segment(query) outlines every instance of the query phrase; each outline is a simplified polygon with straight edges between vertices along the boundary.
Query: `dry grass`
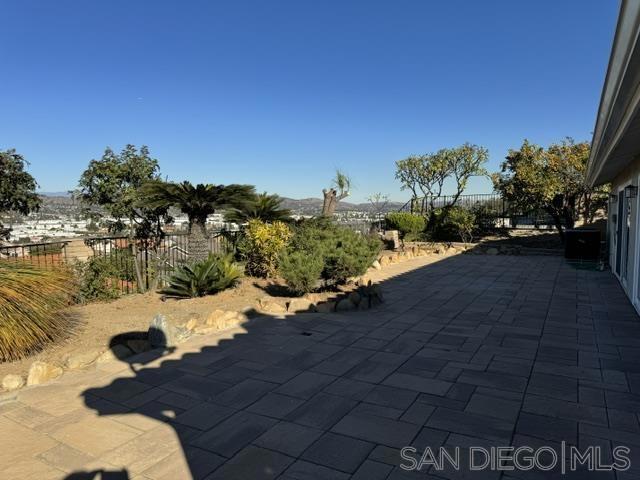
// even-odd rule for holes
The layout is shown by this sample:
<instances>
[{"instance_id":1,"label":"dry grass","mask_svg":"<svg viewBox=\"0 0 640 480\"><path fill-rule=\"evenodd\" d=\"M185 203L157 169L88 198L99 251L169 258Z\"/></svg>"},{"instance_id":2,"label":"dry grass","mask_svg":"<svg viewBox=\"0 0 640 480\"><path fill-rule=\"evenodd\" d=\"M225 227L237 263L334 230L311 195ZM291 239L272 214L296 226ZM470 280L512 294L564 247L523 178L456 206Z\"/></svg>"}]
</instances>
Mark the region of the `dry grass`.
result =
<instances>
[{"instance_id":1,"label":"dry grass","mask_svg":"<svg viewBox=\"0 0 640 480\"><path fill-rule=\"evenodd\" d=\"M22 358L41 349L49 343L66 335L72 329L74 322L71 317L63 313L63 309L68 306L73 290L73 279L71 273L62 268L45 270L32 266L3 261L0 265L0 363Z\"/></svg>"}]
</instances>

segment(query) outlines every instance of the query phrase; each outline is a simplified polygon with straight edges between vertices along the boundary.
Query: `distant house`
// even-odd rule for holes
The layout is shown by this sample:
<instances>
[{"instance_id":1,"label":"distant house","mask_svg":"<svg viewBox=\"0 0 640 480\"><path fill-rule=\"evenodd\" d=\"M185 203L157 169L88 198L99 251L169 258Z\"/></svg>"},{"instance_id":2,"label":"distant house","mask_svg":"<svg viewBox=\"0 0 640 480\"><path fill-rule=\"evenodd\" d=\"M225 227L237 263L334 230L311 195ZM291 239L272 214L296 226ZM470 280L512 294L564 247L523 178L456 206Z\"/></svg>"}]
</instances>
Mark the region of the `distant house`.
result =
<instances>
[{"instance_id":1,"label":"distant house","mask_svg":"<svg viewBox=\"0 0 640 480\"><path fill-rule=\"evenodd\" d=\"M636 309L640 312L640 209L638 191L640 180L640 3L636 0L622 0L615 36L596 122L586 180L591 185L611 183L612 187L609 203L608 233L609 261L611 268Z\"/></svg>"}]
</instances>

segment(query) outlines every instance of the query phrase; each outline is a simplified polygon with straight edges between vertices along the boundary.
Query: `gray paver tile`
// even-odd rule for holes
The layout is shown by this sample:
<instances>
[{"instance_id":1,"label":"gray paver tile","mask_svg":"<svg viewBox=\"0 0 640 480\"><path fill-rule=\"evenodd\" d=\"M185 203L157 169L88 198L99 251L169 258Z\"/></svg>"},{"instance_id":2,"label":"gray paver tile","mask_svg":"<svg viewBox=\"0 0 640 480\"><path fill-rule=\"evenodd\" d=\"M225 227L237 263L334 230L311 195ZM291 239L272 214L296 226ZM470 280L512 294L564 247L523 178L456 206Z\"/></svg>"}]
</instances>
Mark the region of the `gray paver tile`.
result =
<instances>
[{"instance_id":1,"label":"gray paver tile","mask_svg":"<svg viewBox=\"0 0 640 480\"><path fill-rule=\"evenodd\" d=\"M375 445L372 443L345 436L332 433L325 433L310 447L305 451L301 458L307 461L318 464L349 473L355 472L373 449Z\"/></svg>"}]
</instances>

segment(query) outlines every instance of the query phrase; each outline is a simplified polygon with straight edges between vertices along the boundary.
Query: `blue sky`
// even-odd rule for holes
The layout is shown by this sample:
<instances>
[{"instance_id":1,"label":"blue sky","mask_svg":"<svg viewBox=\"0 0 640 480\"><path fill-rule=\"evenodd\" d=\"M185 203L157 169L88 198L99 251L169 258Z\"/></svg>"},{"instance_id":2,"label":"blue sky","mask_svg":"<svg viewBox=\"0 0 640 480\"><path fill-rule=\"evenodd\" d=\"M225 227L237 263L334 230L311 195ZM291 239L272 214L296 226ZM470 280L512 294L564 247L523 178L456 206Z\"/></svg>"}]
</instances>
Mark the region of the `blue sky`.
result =
<instances>
[{"instance_id":1,"label":"blue sky","mask_svg":"<svg viewBox=\"0 0 640 480\"><path fill-rule=\"evenodd\" d=\"M496 170L508 149L519 146L524 137L545 144L570 136L590 140L615 26L619 2L612 0L539 0L527 2L508 0L383 0L160 1L6 0L0 6L0 65L0 149L15 148L27 158L43 192L73 189L88 160L100 157L106 145L118 150L127 143L148 145L168 179L218 183L252 183L260 189L296 198L318 196L339 166L354 179L353 200L364 201L372 192L383 192L398 200L409 198L394 179L394 160L470 141L490 149L489 170ZM468 192L479 193L490 190L489 181L474 180Z\"/></svg>"}]
</instances>

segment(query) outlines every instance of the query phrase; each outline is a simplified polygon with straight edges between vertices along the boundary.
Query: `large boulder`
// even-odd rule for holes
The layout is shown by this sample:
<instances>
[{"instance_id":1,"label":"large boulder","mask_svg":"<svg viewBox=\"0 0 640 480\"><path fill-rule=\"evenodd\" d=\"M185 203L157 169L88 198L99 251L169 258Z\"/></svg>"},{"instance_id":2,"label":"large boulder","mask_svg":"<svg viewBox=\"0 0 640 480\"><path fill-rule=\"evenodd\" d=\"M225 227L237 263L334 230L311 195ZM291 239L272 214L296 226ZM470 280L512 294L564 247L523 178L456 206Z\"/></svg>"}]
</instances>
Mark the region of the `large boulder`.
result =
<instances>
[{"instance_id":1,"label":"large boulder","mask_svg":"<svg viewBox=\"0 0 640 480\"><path fill-rule=\"evenodd\" d=\"M28 386L41 384L59 377L63 374L63 369L57 366L41 361L35 361L31 366L28 373L27 382Z\"/></svg>"},{"instance_id":2,"label":"large boulder","mask_svg":"<svg viewBox=\"0 0 640 480\"><path fill-rule=\"evenodd\" d=\"M9 391L16 390L23 387L25 382L21 376L13 374L8 374L3 378L1 386L4 390Z\"/></svg>"}]
</instances>

